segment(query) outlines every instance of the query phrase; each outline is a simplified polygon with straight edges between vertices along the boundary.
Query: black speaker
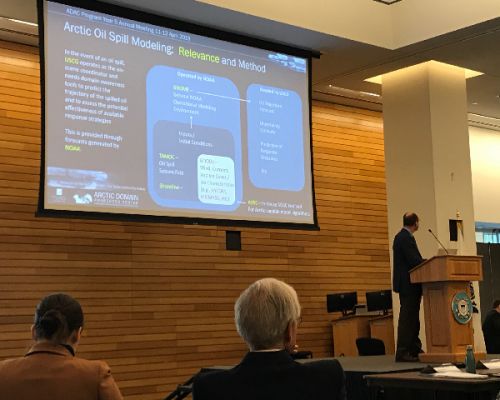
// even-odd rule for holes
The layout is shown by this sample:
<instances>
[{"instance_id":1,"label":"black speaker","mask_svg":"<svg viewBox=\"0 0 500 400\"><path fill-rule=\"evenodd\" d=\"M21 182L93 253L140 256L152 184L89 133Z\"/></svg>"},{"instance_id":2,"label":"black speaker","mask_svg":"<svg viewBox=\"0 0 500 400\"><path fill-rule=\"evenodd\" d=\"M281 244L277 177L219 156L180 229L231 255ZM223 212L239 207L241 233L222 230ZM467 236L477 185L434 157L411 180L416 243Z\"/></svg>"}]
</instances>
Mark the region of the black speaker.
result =
<instances>
[{"instance_id":1,"label":"black speaker","mask_svg":"<svg viewBox=\"0 0 500 400\"><path fill-rule=\"evenodd\" d=\"M450 241L458 241L458 222L462 222L458 220L454 220L450 219L449 222L449 229Z\"/></svg>"},{"instance_id":2,"label":"black speaker","mask_svg":"<svg viewBox=\"0 0 500 400\"><path fill-rule=\"evenodd\" d=\"M226 250L234 251L238 251L241 250L241 232L239 231L226 231Z\"/></svg>"}]
</instances>

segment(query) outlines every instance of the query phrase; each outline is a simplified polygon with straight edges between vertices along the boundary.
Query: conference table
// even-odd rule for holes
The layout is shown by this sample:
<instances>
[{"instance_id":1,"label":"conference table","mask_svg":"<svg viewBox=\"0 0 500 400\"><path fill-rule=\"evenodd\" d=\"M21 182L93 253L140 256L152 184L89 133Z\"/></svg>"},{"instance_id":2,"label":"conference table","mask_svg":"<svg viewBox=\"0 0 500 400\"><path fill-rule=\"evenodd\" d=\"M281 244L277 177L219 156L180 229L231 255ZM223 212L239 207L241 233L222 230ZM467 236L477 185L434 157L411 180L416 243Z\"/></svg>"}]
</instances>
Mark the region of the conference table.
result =
<instances>
[{"instance_id":1,"label":"conference table","mask_svg":"<svg viewBox=\"0 0 500 400\"><path fill-rule=\"evenodd\" d=\"M370 400L375 400L379 399L390 400L402 399L409 400L496 400L500 390L500 377L490 377L480 380L449 378L435 377L430 374L425 374L415 371L410 372L398 372L394 373L366 375L365 379L369 388Z\"/></svg>"},{"instance_id":2,"label":"conference table","mask_svg":"<svg viewBox=\"0 0 500 400\"><path fill-rule=\"evenodd\" d=\"M478 381L451 379L436 378L418 372L428 364L417 362L394 362L394 355L383 355L385 356L341 357L336 358L341 364L346 376L347 400L364 400L368 399L377 400L414 400L418 399L447 400L496 400L496 394L500 389L500 378L489 378L484 381ZM186 382L178 386L176 390L163 399L165 400L178 400L183 399L191 393L192 383L195 375ZM202 368L201 373L210 371L230 369L234 366L213 366ZM305 363L331 359L331 358L298 359L298 362ZM500 359L500 355L487 355L487 359Z\"/></svg>"}]
</instances>

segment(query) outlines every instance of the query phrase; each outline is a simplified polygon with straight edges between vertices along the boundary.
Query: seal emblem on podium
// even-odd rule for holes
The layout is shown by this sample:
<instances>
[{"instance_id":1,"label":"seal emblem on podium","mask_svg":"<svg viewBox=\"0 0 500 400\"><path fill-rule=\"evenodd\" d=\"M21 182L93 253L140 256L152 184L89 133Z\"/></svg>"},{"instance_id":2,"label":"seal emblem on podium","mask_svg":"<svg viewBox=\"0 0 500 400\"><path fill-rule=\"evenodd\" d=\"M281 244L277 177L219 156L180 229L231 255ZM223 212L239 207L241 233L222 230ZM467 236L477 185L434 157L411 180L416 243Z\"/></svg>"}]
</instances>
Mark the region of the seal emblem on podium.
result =
<instances>
[{"instance_id":1,"label":"seal emblem on podium","mask_svg":"<svg viewBox=\"0 0 500 400\"><path fill-rule=\"evenodd\" d=\"M459 292L454 295L451 303L451 307L453 315L456 321L461 324L466 324L470 321L472 317L473 307L471 299L466 292Z\"/></svg>"}]
</instances>

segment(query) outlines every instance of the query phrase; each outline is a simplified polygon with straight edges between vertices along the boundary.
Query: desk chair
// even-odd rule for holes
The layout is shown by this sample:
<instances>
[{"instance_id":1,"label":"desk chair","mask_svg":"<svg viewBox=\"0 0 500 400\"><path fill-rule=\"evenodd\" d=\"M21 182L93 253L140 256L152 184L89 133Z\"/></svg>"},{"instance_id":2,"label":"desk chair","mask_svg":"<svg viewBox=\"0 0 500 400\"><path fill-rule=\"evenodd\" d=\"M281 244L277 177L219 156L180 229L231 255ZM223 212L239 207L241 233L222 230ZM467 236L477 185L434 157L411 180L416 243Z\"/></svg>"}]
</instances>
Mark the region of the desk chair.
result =
<instances>
[{"instance_id":1,"label":"desk chair","mask_svg":"<svg viewBox=\"0 0 500 400\"><path fill-rule=\"evenodd\" d=\"M292 358L295 360L300 359L312 359L313 357L313 353L310 351L298 351L294 353L291 353Z\"/></svg>"},{"instance_id":2,"label":"desk chair","mask_svg":"<svg viewBox=\"0 0 500 400\"><path fill-rule=\"evenodd\" d=\"M375 338L362 337L356 339L356 344L358 351L359 356L385 355L385 346L383 341Z\"/></svg>"}]
</instances>

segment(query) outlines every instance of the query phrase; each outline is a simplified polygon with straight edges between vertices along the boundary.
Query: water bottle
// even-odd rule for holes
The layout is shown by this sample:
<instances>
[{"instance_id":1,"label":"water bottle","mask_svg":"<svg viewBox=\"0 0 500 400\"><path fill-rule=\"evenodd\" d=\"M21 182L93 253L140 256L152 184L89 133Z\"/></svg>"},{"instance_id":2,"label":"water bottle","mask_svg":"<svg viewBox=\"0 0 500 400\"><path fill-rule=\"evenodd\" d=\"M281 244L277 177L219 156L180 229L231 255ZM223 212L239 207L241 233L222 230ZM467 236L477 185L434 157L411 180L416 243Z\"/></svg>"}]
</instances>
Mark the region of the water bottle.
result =
<instances>
[{"instance_id":1,"label":"water bottle","mask_svg":"<svg viewBox=\"0 0 500 400\"><path fill-rule=\"evenodd\" d=\"M467 345L466 350L465 362L465 366L466 372L471 373L476 373L476 364L472 345Z\"/></svg>"}]
</instances>

